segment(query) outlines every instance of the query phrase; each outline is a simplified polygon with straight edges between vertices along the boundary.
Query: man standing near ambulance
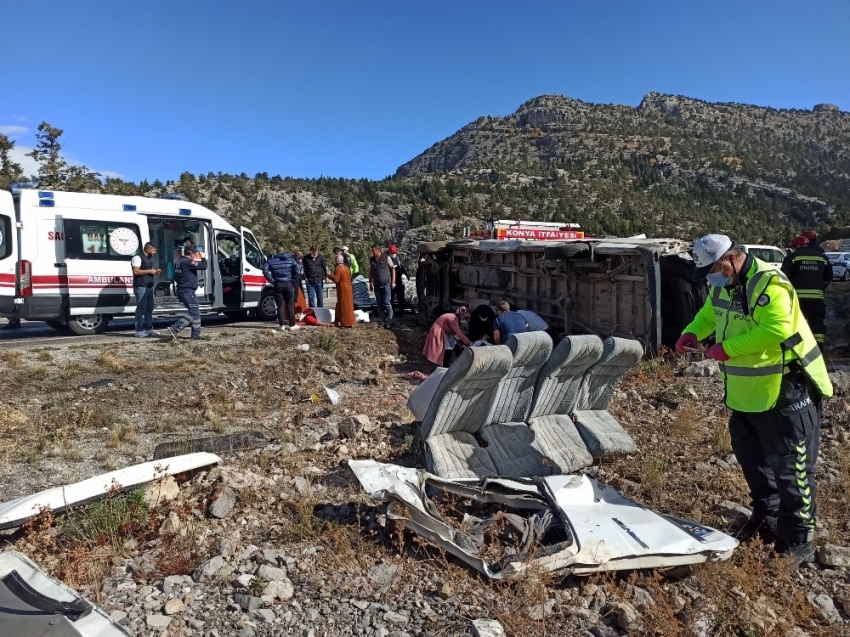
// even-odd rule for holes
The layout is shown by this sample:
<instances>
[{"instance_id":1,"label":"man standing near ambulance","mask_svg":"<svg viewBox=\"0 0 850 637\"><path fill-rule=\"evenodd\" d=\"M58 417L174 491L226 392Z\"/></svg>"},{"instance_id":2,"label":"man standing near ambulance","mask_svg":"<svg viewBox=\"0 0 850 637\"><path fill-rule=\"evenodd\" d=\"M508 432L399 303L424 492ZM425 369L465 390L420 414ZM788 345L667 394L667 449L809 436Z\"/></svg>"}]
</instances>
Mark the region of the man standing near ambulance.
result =
<instances>
[{"instance_id":1,"label":"man standing near ambulance","mask_svg":"<svg viewBox=\"0 0 850 637\"><path fill-rule=\"evenodd\" d=\"M201 319L196 292L198 285L198 271L207 269L207 261L203 253L196 248L193 241L185 243L183 256L176 260L174 264L174 281L177 299L187 308L187 315L180 317L173 325L168 328L168 338L176 339L178 333L191 324L191 340L201 340Z\"/></svg>"},{"instance_id":2,"label":"man standing near ambulance","mask_svg":"<svg viewBox=\"0 0 850 637\"><path fill-rule=\"evenodd\" d=\"M798 297L786 275L735 247L726 235L710 234L694 242L695 280L708 279L709 297L693 321L685 328L675 347L680 353L699 346L699 342L714 334L717 342L706 350L706 356L718 361L724 386L724 403L732 410L729 425L732 446L750 490L753 514L738 534L743 540L759 534L766 540L775 539L774 550L795 566L814 560L813 536L817 509L814 470L819 448L820 424L815 404L820 397L831 397L833 390L820 349L801 311Z\"/></svg>"},{"instance_id":3,"label":"man standing near ambulance","mask_svg":"<svg viewBox=\"0 0 850 637\"><path fill-rule=\"evenodd\" d=\"M133 287L136 300L135 321L135 333L137 338L158 337L159 333L152 327L152 316L154 308L154 276L161 274L162 270L154 268L152 258L157 252L156 248L152 243L148 242L144 245L142 254L133 256L131 262L133 277Z\"/></svg>"}]
</instances>

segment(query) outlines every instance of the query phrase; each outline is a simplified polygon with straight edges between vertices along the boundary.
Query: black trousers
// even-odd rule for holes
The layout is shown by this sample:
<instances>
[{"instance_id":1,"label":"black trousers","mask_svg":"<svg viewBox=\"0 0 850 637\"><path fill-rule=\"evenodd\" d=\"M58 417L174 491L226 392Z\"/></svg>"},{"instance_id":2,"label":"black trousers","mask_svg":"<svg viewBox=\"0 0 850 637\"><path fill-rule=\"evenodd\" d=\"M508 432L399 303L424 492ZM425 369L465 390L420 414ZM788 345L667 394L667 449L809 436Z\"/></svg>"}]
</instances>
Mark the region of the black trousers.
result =
<instances>
[{"instance_id":1,"label":"black trousers","mask_svg":"<svg viewBox=\"0 0 850 637\"><path fill-rule=\"evenodd\" d=\"M800 309L810 328L814 336L817 343L822 347L825 340L826 329L825 320L826 316L825 303L824 299L800 299Z\"/></svg>"},{"instance_id":2,"label":"black trousers","mask_svg":"<svg viewBox=\"0 0 850 637\"><path fill-rule=\"evenodd\" d=\"M729 424L732 446L750 490L754 515L777 517L777 541L787 546L810 541L814 529L817 510L815 474L815 465L819 451L820 427L818 412L808 393L805 376L799 371L785 374L779 401L775 407L765 412L753 413L733 411Z\"/></svg>"},{"instance_id":3,"label":"black trousers","mask_svg":"<svg viewBox=\"0 0 850 637\"><path fill-rule=\"evenodd\" d=\"M442 366L446 368L450 367L451 365L463 351L465 348L461 344L457 344L454 349L449 349L445 350Z\"/></svg>"},{"instance_id":4,"label":"black trousers","mask_svg":"<svg viewBox=\"0 0 850 637\"><path fill-rule=\"evenodd\" d=\"M287 313L290 327L295 325L294 305L295 299L295 289L290 281L275 282L274 287L274 294L278 309L278 319L281 326L285 325L284 314Z\"/></svg>"},{"instance_id":5,"label":"black trousers","mask_svg":"<svg viewBox=\"0 0 850 637\"><path fill-rule=\"evenodd\" d=\"M399 314L403 313L405 309L405 286L400 283L391 289L391 303L397 306L396 312Z\"/></svg>"}]
</instances>

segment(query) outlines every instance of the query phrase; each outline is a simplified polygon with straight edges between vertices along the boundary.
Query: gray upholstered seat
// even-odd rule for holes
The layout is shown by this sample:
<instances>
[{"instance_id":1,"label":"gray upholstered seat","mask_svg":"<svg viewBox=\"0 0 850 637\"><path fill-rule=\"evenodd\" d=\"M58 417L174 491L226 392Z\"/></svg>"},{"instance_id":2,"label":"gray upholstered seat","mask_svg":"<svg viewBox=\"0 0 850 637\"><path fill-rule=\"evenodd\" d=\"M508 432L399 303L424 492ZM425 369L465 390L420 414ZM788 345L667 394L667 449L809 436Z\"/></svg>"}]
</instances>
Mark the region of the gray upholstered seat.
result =
<instances>
[{"instance_id":1,"label":"gray upholstered seat","mask_svg":"<svg viewBox=\"0 0 850 637\"><path fill-rule=\"evenodd\" d=\"M577 410L574 415L576 419L575 426L590 453L594 459L599 459L605 456L621 454L630 455L636 453L636 445L633 439L608 411L602 410Z\"/></svg>"},{"instance_id":2,"label":"gray upholstered seat","mask_svg":"<svg viewBox=\"0 0 850 637\"><path fill-rule=\"evenodd\" d=\"M550 415L533 418L529 422L529 426L534 435L534 447L547 457L558 468L560 473L571 473L593 465L593 457L569 415Z\"/></svg>"},{"instance_id":3,"label":"gray upholstered seat","mask_svg":"<svg viewBox=\"0 0 850 637\"><path fill-rule=\"evenodd\" d=\"M507 339L506 346L512 353L512 364L508 372L498 384L486 423L509 423L525 421L530 414L538 372L550 357L553 347L552 338L546 332L527 332L512 335Z\"/></svg>"},{"instance_id":4,"label":"gray upholstered seat","mask_svg":"<svg viewBox=\"0 0 850 637\"><path fill-rule=\"evenodd\" d=\"M601 358L585 373L573 413L578 430L595 459L612 454L633 454L637 450L634 441L610 413L606 411L616 386L622 376L638 364L643 354L643 348L640 342L635 340L610 337L605 340Z\"/></svg>"},{"instance_id":5,"label":"gray upholstered seat","mask_svg":"<svg viewBox=\"0 0 850 637\"><path fill-rule=\"evenodd\" d=\"M568 414L573 410L575 401L581 388L584 375L588 368L602 356L603 346L601 339L594 335L566 336L553 350L548 360L538 372L530 414L530 418L555 414Z\"/></svg>"},{"instance_id":6,"label":"gray upholstered seat","mask_svg":"<svg viewBox=\"0 0 850 637\"><path fill-rule=\"evenodd\" d=\"M440 381L421 425L422 440L438 434L463 431L472 434L477 433L486 422L497 386L508 372L512 363L511 351L505 346L468 347L449 368Z\"/></svg>"},{"instance_id":7,"label":"gray upholstered seat","mask_svg":"<svg viewBox=\"0 0 850 637\"><path fill-rule=\"evenodd\" d=\"M487 444L487 451L500 476L507 477L522 477L543 476L561 473L557 464L552 462L536 443L535 436L527 424L523 422L490 423L481 430L481 437Z\"/></svg>"},{"instance_id":8,"label":"gray upholstered seat","mask_svg":"<svg viewBox=\"0 0 850 637\"><path fill-rule=\"evenodd\" d=\"M487 450L481 447L474 436L466 432L454 432L434 435L424 440L425 448L426 469L430 472L441 477L449 479L474 479L484 477L494 477L500 475Z\"/></svg>"},{"instance_id":9,"label":"gray upholstered seat","mask_svg":"<svg viewBox=\"0 0 850 637\"><path fill-rule=\"evenodd\" d=\"M468 347L444 374L435 392L421 425L421 433L425 454L426 466L429 471L442 477L456 479L496 476L498 472L486 449L480 446L473 434L477 433L486 422L497 386L508 372L512 362L511 352L506 346Z\"/></svg>"}]
</instances>

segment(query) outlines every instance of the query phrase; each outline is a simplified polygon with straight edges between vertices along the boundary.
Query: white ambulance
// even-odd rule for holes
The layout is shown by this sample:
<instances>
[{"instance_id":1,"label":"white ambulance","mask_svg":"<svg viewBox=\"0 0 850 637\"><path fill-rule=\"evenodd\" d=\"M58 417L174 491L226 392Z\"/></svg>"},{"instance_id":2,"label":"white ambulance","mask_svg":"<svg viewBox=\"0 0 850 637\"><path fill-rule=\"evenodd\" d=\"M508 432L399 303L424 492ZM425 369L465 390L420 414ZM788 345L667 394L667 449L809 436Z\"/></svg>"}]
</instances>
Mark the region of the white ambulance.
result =
<instances>
[{"instance_id":1,"label":"white ambulance","mask_svg":"<svg viewBox=\"0 0 850 637\"><path fill-rule=\"evenodd\" d=\"M155 316L182 313L183 307L176 298L172 280L174 260L190 237L208 255L209 269L200 275L197 293L202 313L221 313L238 316L255 307L262 318L272 317L276 304L261 270L266 259L254 235L246 227L236 229L217 214L197 204L178 199L78 193L14 188L10 191L0 191L0 316L46 321L52 328L85 335L103 332L112 317L134 314L135 306L131 260L150 241L157 249L153 267L163 271L155 279Z\"/></svg>"}]
</instances>

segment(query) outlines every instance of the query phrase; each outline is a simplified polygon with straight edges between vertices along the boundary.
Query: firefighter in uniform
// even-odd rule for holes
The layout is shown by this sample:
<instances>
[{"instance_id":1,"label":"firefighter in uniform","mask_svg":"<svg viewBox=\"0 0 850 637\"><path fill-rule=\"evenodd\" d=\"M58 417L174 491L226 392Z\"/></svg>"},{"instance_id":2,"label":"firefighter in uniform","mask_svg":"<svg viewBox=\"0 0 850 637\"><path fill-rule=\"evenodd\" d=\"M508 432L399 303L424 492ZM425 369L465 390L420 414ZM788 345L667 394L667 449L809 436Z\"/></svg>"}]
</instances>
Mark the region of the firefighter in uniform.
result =
<instances>
[{"instance_id":1,"label":"firefighter in uniform","mask_svg":"<svg viewBox=\"0 0 850 637\"><path fill-rule=\"evenodd\" d=\"M808 323L819 346L823 350L826 329L825 322L826 314L824 296L824 291L833 278L832 265L822 249L818 246L811 243L807 237L801 235L792 240L791 247L793 251L788 254L781 267L782 271L792 283L799 299L801 310Z\"/></svg>"},{"instance_id":2,"label":"firefighter in uniform","mask_svg":"<svg viewBox=\"0 0 850 637\"><path fill-rule=\"evenodd\" d=\"M717 341L705 353L720 363L726 404L732 411L729 424L732 446L750 490L753 514L738 534L747 540L758 533L765 539L775 539L774 550L796 566L814 559L813 534L817 509L814 467L819 451L820 424L814 401L831 396L833 391L821 352L801 312L797 294L784 273L736 248L726 235L711 234L694 243L695 279L708 279L710 296L693 321L685 329L675 348L681 352L714 334Z\"/></svg>"}]
</instances>

